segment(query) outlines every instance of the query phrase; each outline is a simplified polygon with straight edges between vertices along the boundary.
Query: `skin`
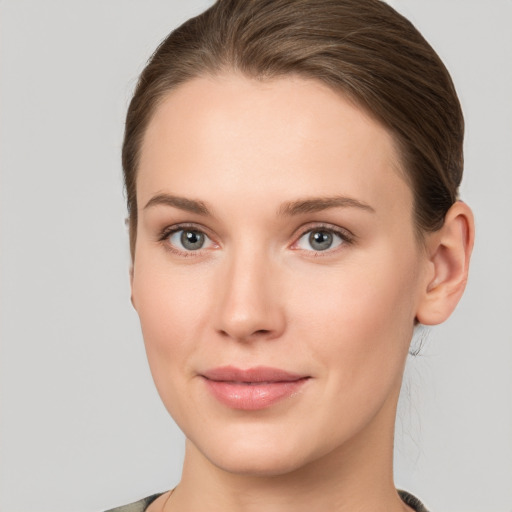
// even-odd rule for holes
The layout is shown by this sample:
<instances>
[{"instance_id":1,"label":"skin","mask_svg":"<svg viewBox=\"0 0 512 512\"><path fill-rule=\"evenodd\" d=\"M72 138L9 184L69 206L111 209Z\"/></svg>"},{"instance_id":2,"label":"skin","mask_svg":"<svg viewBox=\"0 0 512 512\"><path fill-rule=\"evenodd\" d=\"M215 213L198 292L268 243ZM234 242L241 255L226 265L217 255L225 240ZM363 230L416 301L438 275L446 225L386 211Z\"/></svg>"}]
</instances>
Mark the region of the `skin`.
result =
<instances>
[{"instance_id":1,"label":"skin","mask_svg":"<svg viewBox=\"0 0 512 512\"><path fill-rule=\"evenodd\" d=\"M392 474L394 420L404 366L416 319L427 324L440 323L451 313L464 289L473 235L471 211L460 201L447 214L445 226L419 243L415 234L412 193L403 176L392 136L384 127L339 94L314 81L291 77L261 82L231 73L222 76L196 78L171 92L157 110L144 136L137 182L138 224L132 279L132 301L140 317L150 367L162 401L187 437L183 477L174 494L155 501L150 510L200 511L207 502L209 511L309 511L313 510L388 511L407 510L395 491ZM207 369L228 365L244 368L270 366L310 377L298 394L259 411L238 411L218 402L209 392L201 375ZM180 244L180 232L169 236L169 229L179 229L181 224L208 237L202 249L189 251ZM314 229L334 234L332 248L316 252L307 238Z\"/></svg>"}]
</instances>

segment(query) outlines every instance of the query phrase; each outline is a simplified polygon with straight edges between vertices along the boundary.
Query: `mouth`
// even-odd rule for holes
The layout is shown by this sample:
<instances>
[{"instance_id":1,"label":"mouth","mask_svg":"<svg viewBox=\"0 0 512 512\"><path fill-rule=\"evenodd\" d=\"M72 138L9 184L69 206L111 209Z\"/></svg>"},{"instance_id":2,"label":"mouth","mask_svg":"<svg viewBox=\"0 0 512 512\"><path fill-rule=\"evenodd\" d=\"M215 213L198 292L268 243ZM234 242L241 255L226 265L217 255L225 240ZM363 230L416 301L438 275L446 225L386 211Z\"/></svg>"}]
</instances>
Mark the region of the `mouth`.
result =
<instances>
[{"instance_id":1,"label":"mouth","mask_svg":"<svg viewBox=\"0 0 512 512\"><path fill-rule=\"evenodd\" d=\"M233 409L248 410L257 410L267 408L283 400L291 398L299 393L310 378L310 376L291 373L280 369L261 366L247 369L240 369L230 366L211 369L201 374L208 389L219 402Z\"/></svg>"}]
</instances>

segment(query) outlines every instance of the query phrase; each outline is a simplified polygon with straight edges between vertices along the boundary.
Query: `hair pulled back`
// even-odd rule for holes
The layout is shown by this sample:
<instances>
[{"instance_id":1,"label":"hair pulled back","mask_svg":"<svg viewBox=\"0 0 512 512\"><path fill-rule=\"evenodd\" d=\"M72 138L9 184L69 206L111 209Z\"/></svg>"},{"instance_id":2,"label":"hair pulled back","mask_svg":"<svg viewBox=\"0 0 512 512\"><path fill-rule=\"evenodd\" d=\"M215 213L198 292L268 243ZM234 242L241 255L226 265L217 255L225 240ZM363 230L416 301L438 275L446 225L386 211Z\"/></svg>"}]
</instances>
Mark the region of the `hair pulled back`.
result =
<instances>
[{"instance_id":1,"label":"hair pulled back","mask_svg":"<svg viewBox=\"0 0 512 512\"><path fill-rule=\"evenodd\" d=\"M450 75L436 53L412 24L381 0L218 0L214 5L197 17L190 19L175 30L159 45L141 74L127 113L122 158L129 216L131 253L134 257L137 219L136 176L145 131L157 107L171 90L196 77L235 71L254 79L264 80L290 75L318 80L349 98L388 128L393 135L401 158L401 166L414 194L414 214L418 233L439 229L450 206L456 201L463 168L463 147L464 124L462 112Z\"/></svg>"}]
</instances>

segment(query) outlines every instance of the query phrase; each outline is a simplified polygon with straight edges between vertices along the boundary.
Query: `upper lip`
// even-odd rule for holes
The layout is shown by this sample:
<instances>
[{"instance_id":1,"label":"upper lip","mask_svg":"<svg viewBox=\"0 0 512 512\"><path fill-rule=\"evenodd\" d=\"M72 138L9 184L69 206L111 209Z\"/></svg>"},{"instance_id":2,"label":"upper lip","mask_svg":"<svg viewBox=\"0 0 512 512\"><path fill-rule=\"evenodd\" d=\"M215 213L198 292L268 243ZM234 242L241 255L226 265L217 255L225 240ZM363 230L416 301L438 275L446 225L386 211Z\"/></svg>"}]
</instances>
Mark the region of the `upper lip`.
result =
<instances>
[{"instance_id":1,"label":"upper lip","mask_svg":"<svg viewBox=\"0 0 512 512\"><path fill-rule=\"evenodd\" d=\"M291 382L306 378L309 376L289 372L281 369L263 366L259 366L246 369L242 369L231 366L224 366L222 367L212 368L200 374L211 381L251 383L260 382Z\"/></svg>"}]
</instances>

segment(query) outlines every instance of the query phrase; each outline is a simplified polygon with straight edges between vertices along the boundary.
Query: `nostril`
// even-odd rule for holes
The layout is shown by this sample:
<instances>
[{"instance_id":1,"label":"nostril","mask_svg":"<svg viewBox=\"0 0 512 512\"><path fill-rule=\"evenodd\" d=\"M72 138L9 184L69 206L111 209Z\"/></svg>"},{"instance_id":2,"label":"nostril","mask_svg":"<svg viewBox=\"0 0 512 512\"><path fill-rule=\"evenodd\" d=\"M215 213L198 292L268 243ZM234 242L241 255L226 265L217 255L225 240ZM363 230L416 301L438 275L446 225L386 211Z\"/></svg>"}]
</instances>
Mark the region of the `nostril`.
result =
<instances>
[{"instance_id":1,"label":"nostril","mask_svg":"<svg viewBox=\"0 0 512 512\"><path fill-rule=\"evenodd\" d=\"M246 335L241 335L237 336L229 333L228 331L224 330L219 330L219 334L223 337L233 337L241 339L245 339L248 340L262 337L266 337L272 334L272 330L266 329L260 329Z\"/></svg>"},{"instance_id":2,"label":"nostril","mask_svg":"<svg viewBox=\"0 0 512 512\"><path fill-rule=\"evenodd\" d=\"M262 329L254 332L253 335L266 335L270 333L272 331L268 330Z\"/></svg>"}]
</instances>

